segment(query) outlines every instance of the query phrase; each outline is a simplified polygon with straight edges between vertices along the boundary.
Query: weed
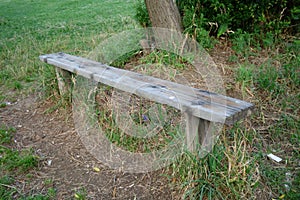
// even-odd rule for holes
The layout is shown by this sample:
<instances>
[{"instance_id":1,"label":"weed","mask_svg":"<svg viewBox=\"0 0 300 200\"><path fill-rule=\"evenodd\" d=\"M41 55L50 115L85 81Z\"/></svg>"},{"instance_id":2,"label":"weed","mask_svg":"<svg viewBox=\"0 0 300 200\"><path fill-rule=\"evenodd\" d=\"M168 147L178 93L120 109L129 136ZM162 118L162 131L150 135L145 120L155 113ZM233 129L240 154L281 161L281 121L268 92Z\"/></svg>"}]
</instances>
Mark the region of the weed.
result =
<instances>
[{"instance_id":1,"label":"weed","mask_svg":"<svg viewBox=\"0 0 300 200\"><path fill-rule=\"evenodd\" d=\"M8 176L2 176L4 177L0 177L0 198L3 199L8 199L6 200L12 199L12 197L16 192L17 194L17 190L13 187L10 186L12 183L13 185L14 179Z\"/></svg>"},{"instance_id":2,"label":"weed","mask_svg":"<svg viewBox=\"0 0 300 200\"><path fill-rule=\"evenodd\" d=\"M147 27L151 24L148 12L144 1L140 0L138 0L137 4L136 2L135 11L135 18L143 27Z\"/></svg>"},{"instance_id":3,"label":"weed","mask_svg":"<svg viewBox=\"0 0 300 200\"><path fill-rule=\"evenodd\" d=\"M22 85L19 81L15 81L13 84L13 88L19 90L21 90L23 86Z\"/></svg>"},{"instance_id":4,"label":"weed","mask_svg":"<svg viewBox=\"0 0 300 200\"><path fill-rule=\"evenodd\" d=\"M242 85L247 86L251 85L253 80L253 69L251 65L249 66L250 65L246 63L241 65L240 64L239 69L238 67L235 74L236 76L236 81L241 83Z\"/></svg>"},{"instance_id":5,"label":"weed","mask_svg":"<svg viewBox=\"0 0 300 200\"><path fill-rule=\"evenodd\" d=\"M0 108L3 108L7 106L7 103L3 102L4 103L0 103Z\"/></svg>"},{"instance_id":6,"label":"weed","mask_svg":"<svg viewBox=\"0 0 300 200\"><path fill-rule=\"evenodd\" d=\"M14 196L18 195L22 196L14 185L14 177L18 174L26 172L31 169L37 166L38 158L34 155L32 150L16 150L9 146L11 143L13 137L13 133L17 132L15 128L4 126L6 125L1 125L0 128L0 199L14 199ZM39 195L34 197L22 198L23 199L47 199L43 195Z\"/></svg>"},{"instance_id":7,"label":"weed","mask_svg":"<svg viewBox=\"0 0 300 200\"><path fill-rule=\"evenodd\" d=\"M130 95L128 105L119 105L120 103L117 97L120 91L112 90L108 87L105 89L97 90L96 107L99 123L107 137L111 142L131 152L142 152L146 153L160 149L167 145L167 143L179 134L179 129L176 123L178 120L178 110L152 102L143 98L140 98L134 95ZM112 97L112 93L114 93L114 107L111 106L109 101ZM127 95L129 94L121 93L123 95Z\"/></svg>"},{"instance_id":8,"label":"weed","mask_svg":"<svg viewBox=\"0 0 300 200\"><path fill-rule=\"evenodd\" d=\"M79 200L83 200L87 199L87 194L85 189L83 188L77 191L76 192L74 195L75 199Z\"/></svg>"},{"instance_id":9,"label":"weed","mask_svg":"<svg viewBox=\"0 0 300 200\"><path fill-rule=\"evenodd\" d=\"M1 148L0 150L2 153L2 157L0 161L0 165L3 169L11 171L12 170L17 170L20 172L24 172L36 166L38 160L36 156L34 156L32 150L24 150L20 152L21 151L14 150L7 148Z\"/></svg>"},{"instance_id":10,"label":"weed","mask_svg":"<svg viewBox=\"0 0 300 200\"><path fill-rule=\"evenodd\" d=\"M276 67L275 67L271 59L261 65L257 74L255 78L254 82L256 82L259 88L265 90L269 91L271 95L275 96L281 95L285 95L289 97L290 95L294 96L295 92L296 92L300 85L299 77L300 73L299 69L300 57L291 55L292 57L287 64L285 60L283 63Z\"/></svg>"},{"instance_id":11,"label":"weed","mask_svg":"<svg viewBox=\"0 0 300 200\"><path fill-rule=\"evenodd\" d=\"M179 70L185 68L187 61L187 59L183 58L180 56L174 53L169 52L162 50L157 50L153 51L149 54L139 59L140 62L146 64L152 64L165 65L169 67L170 68L174 68Z\"/></svg>"},{"instance_id":12,"label":"weed","mask_svg":"<svg viewBox=\"0 0 300 200\"><path fill-rule=\"evenodd\" d=\"M266 90L275 95L277 95L281 94L285 91L283 87L285 86L278 83L280 76L279 71L273 69L275 68L270 64L266 63L261 66L258 74L257 81L260 88Z\"/></svg>"},{"instance_id":13,"label":"weed","mask_svg":"<svg viewBox=\"0 0 300 200\"><path fill-rule=\"evenodd\" d=\"M181 180L185 189L185 198L190 199L247 199L253 195L253 187L257 187L259 177L256 171L256 165L257 161L256 158L251 158L250 154L247 150L249 144L253 142L251 139L253 134L251 131L243 130L238 126L236 126L227 133L223 132L213 149L209 154L209 155L202 159L196 158L198 157L187 152L174 166L173 171L176 172L176 177ZM252 186L248 185L251 181Z\"/></svg>"},{"instance_id":14,"label":"weed","mask_svg":"<svg viewBox=\"0 0 300 200\"><path fill-rule=\"evenodd\" d=\"M249 87L253 88L254 70L254 66L248 63L242 63L244 64L239 64L239 66L236 70L235 75L236 82L240 85L241 91L243 95L243 97L246 96L246 91L249 91Z\"/></svg>"},{"instance_id":15,"label":"weed","mask_svg":"<svg viewBox=\"0 0 300 200\"><path fill-rule=\"evenodd\" d=\"M255 55L255 51L257 50L261 50L260 44L259 44L257 40L255 40L254 34L251 34L243 31L239 29L239 30L234 33L232 40L232 48L236 53L238 56L244 59L245 57L246 59L249 58L251 56Z\"/></svg>"},{"instance_id":16,"label":"weed","mask_svg":"<svg viewBox=\"0 0 300 200\"><path fill-rule=\"evenodd\" d=\"M16 129L12 127L6 127L5 125L1 125L0 128L0 145L3 144L9 144L11 141L13 137L13 135L12 134L16 132Z\"/></svg>"},{"instance_id":17,"label":"weed","mask_svg":"<svg viewBox=\"0 0 300 200\"><path fill-rule=\"evenodd\" d=\"M53 199L56 195L56 190L53 188L48 188L47 192L47 196L51 199Z\"/></svg>"},{"instance_id":18,"label":"weed","mask_svg":"<svg viewBox=\"0 0 300 200\"><path fill-rule=\"evenodd\" d=\"M112 62L111 65L115 67L122 68L123 68L125 64L129 62L131 58L132 59L136 54L137 56L138 50L133 50L119 57Z\"/></svg>"},{"instance_id":19,"label":"weed","mask_svg":"<svg viewBox=\"0 0 300 200\"><path fill-rule=\"evenodd\" d=\"M299 133L300 127L298 113L299 115L299 78L294 78L299 76L299 57L295 51L296 47L288 47L283 54L274 56L261 65L258 69L254 71L253 81L257 88L255 94L262 99L262 106L266 106L268 112L273 113L273 116L277 116L275 121L274 118L271 123L268 123L267 135L261 135L261 137L267 137L266 141L267 145L266 146L269 152L275 152L285 160L286 164L284 165L275 166L271 163L269 161L263 160L259 163L259 168L262 180L261 186L268 188L272 191L270 197L277 198L298 199L299 196L296 191L299 191L298 183L299 179L299 173L296 169L299 161ZM289 174L293 178L288 178Z\"/></svg>"},{"instance_id":20,"label":"weed","mask_svg":"<svg viewBox=\"0 0 300 200\"><path fill-rule=\"evenodd\" d=\"M261 174L264 184L266 184L270 187L272 188L272 195L274 198L278 198L280 196L285 196L287 200L288 199L297 199L300 197L299 192L300 187L299 186L299 180L300 174L292 168L290 167L279 167L275 168L269 164L265 163L261 163Z\"/></svg>"}]
</instances>

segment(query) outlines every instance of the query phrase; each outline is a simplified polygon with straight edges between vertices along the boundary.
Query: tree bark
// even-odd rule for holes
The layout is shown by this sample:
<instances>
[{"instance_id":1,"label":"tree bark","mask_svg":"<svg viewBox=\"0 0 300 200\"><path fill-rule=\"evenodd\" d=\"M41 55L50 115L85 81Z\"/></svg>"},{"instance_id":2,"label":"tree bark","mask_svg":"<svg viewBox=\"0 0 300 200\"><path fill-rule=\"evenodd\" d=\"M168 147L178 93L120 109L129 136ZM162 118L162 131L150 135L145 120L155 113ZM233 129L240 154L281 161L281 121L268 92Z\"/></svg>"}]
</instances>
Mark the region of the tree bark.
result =
<instances>
[{"instance_id":1,"label":"tree bark","mask_svg":"<svg viewBox=\"0 0 300 200\"><path fill-rule=\"evenodd\" d=\"M145 0L145 2L149 15L150 20L152 25L152 29L148 32L146 41L143 41L143 43L148 44L148 48L151 52L154 49L170 50L174 50L174 52L180 51L181 44L182 38L183 27L181 21L181 17L178 9L176 5L173 0ZM147 45L142 45L145 51Z\"/></svg>"},{"instance_id":2,"label":"tree bark","mask_svg":"<svg viewBox=\"0 0 300 200\"><path fill-rule=\"evenodd\" d=\"M145 0L145 3L149 14L150 20L152 24L152 27L156 27L169 29L179 31L177 32L182 32L183 30L180 14L178 9L176 5L173 0Z\"/></svg>"}]
</instances>

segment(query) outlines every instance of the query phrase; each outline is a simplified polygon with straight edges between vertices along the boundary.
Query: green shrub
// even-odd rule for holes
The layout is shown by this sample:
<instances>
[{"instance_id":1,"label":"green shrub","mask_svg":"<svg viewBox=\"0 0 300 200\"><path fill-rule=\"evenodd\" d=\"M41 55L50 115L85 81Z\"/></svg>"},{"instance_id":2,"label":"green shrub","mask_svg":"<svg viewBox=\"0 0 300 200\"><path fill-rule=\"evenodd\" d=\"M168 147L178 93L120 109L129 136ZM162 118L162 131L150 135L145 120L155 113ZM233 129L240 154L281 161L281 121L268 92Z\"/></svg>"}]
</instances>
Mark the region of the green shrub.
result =
<instances>
[{"instance_id":1,"label":"green shrub","mask_svg":"<svg viewBox=\"0 0 300 200\"><path fill-rule=\"evenodd\" d=\"M192 23L195 28L203 27L212 35L219 36L225 33L229 30L236 31L239 29L252 33L258 30L264 32L273 32L277 34L281 33L284 29L289 28L293 30L297 28L290 25L299 24L300 12L295 0L290 1L284 0L274 0L256 1L246 0L242 1L238 0L204 0L200 1L196 0L179 0L177 3L184 20L183 20L185 28L189 28ZM193 17L191 17L191 13L193 13ZM200 20L193 20L198 19Z\"/></svg>"},{"instance_id":2,"label":"green shrub","mask_svg":"<svg viewBox=\"0 0 300 200\"><path fill-rule=\"evenodd\" d=\"M135 19L144 27L148 27L150 25L150 21L148 12L145 4L143 0L138 0L138 1L135 7L136 12L135 15Z\"/></svg>"},{"instance_id":3,"label":"green shrub","mask_svg":"<svg viewBox=\"0 0 300 200\"><path fill-rule=\"evenodd\" d=\"M264 47L268 48L273 45L280 34L288 32L294 34L299 32L300 15L299 5L297 5L296 0L286 1L288 0L273 0L257 1L246 0L242 1L238 0L204 0L200 1L196 0L178 0L176 1L182 17L182 21L185 32L190 34L194 38L205 48L213 48L214 42L210 36L214 36L218 38L222 36L227 36L232 33L235 41L240 46L236 47L243 50L247 47L252 46L255 41L255 47ZM140 24L145 27L150 25L150 21L146 6L143 0L139 0L136 6L136 13L135 17ZM240 55L245 56L243 52L236 52Z\"/></svg>"}]
</instances>

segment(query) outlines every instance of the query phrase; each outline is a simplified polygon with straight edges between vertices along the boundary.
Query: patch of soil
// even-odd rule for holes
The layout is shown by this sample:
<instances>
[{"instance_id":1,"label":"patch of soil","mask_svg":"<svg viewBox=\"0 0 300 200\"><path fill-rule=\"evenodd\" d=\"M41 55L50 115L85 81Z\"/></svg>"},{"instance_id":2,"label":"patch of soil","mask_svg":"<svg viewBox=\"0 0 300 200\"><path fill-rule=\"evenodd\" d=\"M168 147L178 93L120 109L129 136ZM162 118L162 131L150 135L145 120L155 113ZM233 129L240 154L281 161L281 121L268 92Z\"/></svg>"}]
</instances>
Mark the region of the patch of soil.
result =
<instances>
[{"instance_id":1,"label":"patch of soil","mask_svg":"<svg viewBox=\"0 0 300 200\"><path fill-rule=\"evenodd\" d=\"M87 199L137 199L143 200L154 199L180 199L180 193L174 189L171 189L169 180L164 175L168 172L163 170L141 174L134 174L124 173L108 168L98 161L86 150L74 128L71 110L59 110L49 113L44 112L53 107L53 102L42 103L36 96L32 95L13 104L0 109L0 124L4 124L8 126L16 127L17 130L14 137L15 147L19 149L24 148L32 148L41 160L38 168L31 171L32 177L27 181L18 180L17 188L23 193L47 193L48 188L54 188L56 191L56 199L74 199L75 192L83 189L87 195ZM94 167L100 168L99 172L94 171Z\"/></svg>"}]
</instances>

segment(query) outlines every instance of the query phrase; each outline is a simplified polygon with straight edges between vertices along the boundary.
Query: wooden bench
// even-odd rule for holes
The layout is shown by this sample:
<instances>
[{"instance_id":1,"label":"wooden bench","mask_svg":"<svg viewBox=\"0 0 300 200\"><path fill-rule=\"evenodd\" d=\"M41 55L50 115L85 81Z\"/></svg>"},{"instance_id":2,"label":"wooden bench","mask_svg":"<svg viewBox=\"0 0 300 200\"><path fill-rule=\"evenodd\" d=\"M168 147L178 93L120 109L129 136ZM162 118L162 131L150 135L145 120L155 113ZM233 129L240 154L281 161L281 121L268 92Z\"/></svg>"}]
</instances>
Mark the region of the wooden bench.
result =
<instances>
[{"instance_id":1,"label":"wooden bench","mask_svg":"<svg viewBox=\"0 0 300 200\"><path fill-rule=\"evenodd\" d=\"M64 78L63 76L67 77L70 72L115 88L127 92L132 93L138 96L163 104L171 106L181 111L186 116L186 140L189 150L195 151L197 144L203 140L207 134L209 125L212 122L230 124L232 124L245 117L250 109L253 108L253 104L240 100L203 90L190 87L176 83L144 75L130 71L116 68L87 59L62 53L56 53L40 56L40 60L46 63L56 66L58 77L58 79Z\"/></svg>"}]
</instances>

